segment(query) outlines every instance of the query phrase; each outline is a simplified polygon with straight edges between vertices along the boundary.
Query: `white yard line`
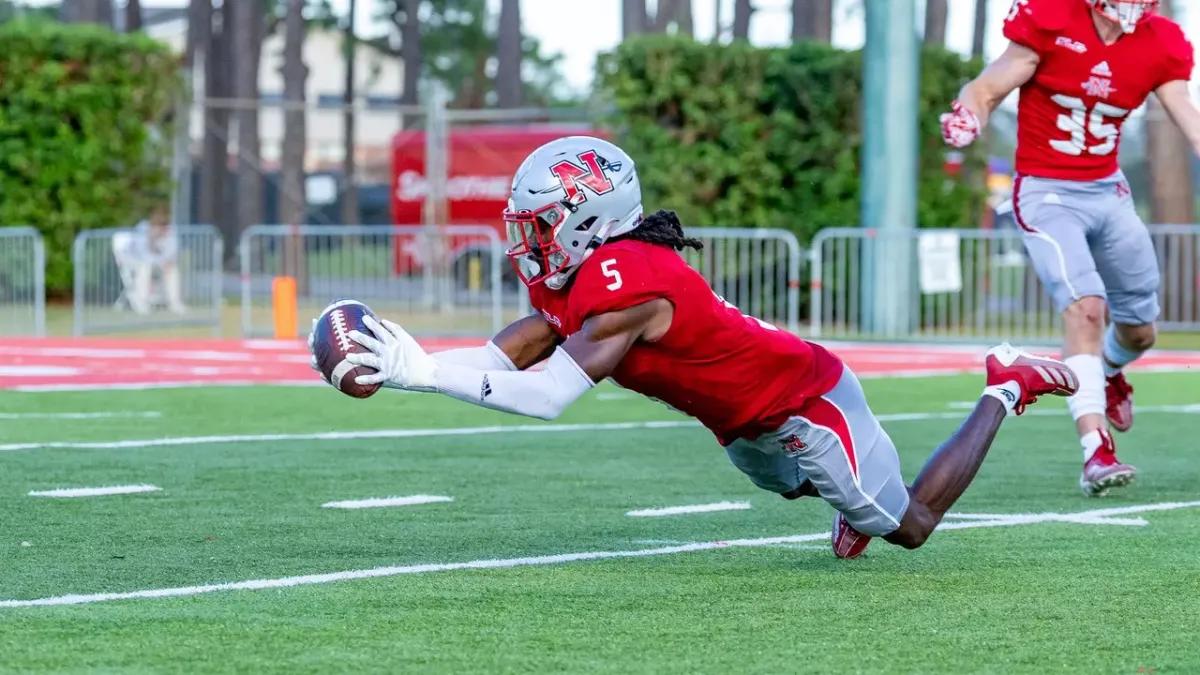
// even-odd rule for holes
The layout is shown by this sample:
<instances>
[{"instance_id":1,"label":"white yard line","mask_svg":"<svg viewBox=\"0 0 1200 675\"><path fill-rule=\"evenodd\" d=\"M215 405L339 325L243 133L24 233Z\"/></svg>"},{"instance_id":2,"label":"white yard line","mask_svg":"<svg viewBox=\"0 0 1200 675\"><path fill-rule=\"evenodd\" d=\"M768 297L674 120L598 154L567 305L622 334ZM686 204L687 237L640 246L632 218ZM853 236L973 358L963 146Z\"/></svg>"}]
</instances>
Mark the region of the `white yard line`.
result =
<instances>
[{"instance_id":1,"label":"white yard line","mask_svg":"<svg viewBox=\"0 0 1200 675\"><path fill-rule=\"evenodd\" d=\"M531 566L551 565L594 560L626 559L744 547L774 547L825 540L830 536L828 532L765 538L699 542L636 550L583 552L539 556L397 566L194 586L152 589L129 592L66 595L29 600L0 600L0 608L14 608L87 604L124 600L178 597L225 591L272 589L332 583L353 580L465 570L503 569ZM1019 514L988 520L966 520L944 523L937 529L946 531L979 528L1006 527L1052 522L1084 522L1090 518L1200 507L1200 501L1165 503L1092 510L1073 514Z\"/></svg>"},{"instance_id":2,"label":"white yard line","mask_svg":"<svg viewBox=\"0 0 1200 675\"><path fill-rule=\"evenodd\" d=\"M172 437L100 442L35 442L0 444L0 452L51 449L124 449L219 444L292 441L337 441L367 439L390 439L487 435L514 433L547 433L691 428L700 427L699 423L693 420L660 421L596 424L500 425L495 426L421 429L392 429L326 432L299 434L252 434L217 436ZM884 423L939 420L961 420L965 415L961 412L941 412L937 413L907 413L878 415L877 419ZM1136 409L1140 413L1200 414L1200 404L1170 406L1143 406ZM1067 411L1058 409L1030 409L1024 416L1064 416Z\"/></svg>"},{"instance_id":3,"label":"white yard line","mask_svg":"<svg viewBox=\"0 0 1200 675\"><path fill-rule=\"evenodd\" d=\"M689 514L739 510L747 510L752 508L749 502L742 501L738 502L722 501L722 502L698 505L689 505L635 510L627 512L626 516L637 517L656 517Z\"/></svg>"},{"instance_id":4,"label":"white yard line","mask_svg":"<svg viewBox=\"0 0 1200 675\"><path fill-rule=\"evenodd\" d=\"M141 412L133 411L110 411L108 412L69 412L47 413L0 413L0 420L54 419L61 420L117 419L122 418L153 419L163 417L162 412L152 411Z\"/></svg>"},{"instance_id":5,"label":"white yard line","mask_svg":"<svg viewBox=\"0 0 1200 675\"><path fill-rule=\"evenodd\" d=\"M126 485L122 486L113 486L82 488L68 488L43 491L30 491L27 496L59 498L73 498L131 494L154 492L161 491L159 487L151 485Z\"/></svg>"},{"instance_id":6,"label":"white yard line","mask_svg":"<svg viewBox=\"0 0 1200 675\"><path fill-rule=\"evenodd\" d=\"M424 504L454 502L453 498L446 496L422 495L412 495L413 496L377 498L329 502L321 505L325 508L348 509L357 509L404 506Z\"/></svg>"},{"instance_id":7,"label":"white yard line","mask_svg":"<svg viewBox=\"0 0 1200 675\"><path fill-rule=\"evenodd\" d=\"M697 422L687 420L672 421L596 424L525 425L426 429L394 429L328 432L303 434L257 434L218 436L177 437L105 442L41 442L0 444L0 451L12 451L46 449L114 449L282 441L337 441L363 439L386 439L486 435L513 433L545 433L686 428L698 426Z\"/></svg>"}]
</instances>

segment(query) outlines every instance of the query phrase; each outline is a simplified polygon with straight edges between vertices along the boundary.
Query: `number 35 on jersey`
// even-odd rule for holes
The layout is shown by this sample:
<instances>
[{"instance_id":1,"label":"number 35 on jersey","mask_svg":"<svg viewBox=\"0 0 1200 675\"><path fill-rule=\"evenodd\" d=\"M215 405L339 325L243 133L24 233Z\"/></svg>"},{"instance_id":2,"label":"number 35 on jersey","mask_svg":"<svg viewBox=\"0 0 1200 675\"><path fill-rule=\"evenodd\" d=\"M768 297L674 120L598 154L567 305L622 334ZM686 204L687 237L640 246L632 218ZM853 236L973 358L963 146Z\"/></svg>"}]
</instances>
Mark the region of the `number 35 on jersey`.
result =
<instances>
[{"instance_id":1,"label":"number 35 on jersey","mask_svg":"<svg viewBox=\"0 0 1200 675\"><path fill-rule=\"evenodd\" d=\"M1098 156L1108 155L1116 149L1120 134L1119 124L1131 112L1099 101L1089 110L1083 99L1060 94L1052 97L1053 101L1067 111L1057 117L1057 128L1070 134L1069 140L1051 140L1050 144L1053 149L1068 155L1078 156L1086 153ZM1098 143L1089 145L1089 137L1096 139Z\"/></svg>"}]
</instances>

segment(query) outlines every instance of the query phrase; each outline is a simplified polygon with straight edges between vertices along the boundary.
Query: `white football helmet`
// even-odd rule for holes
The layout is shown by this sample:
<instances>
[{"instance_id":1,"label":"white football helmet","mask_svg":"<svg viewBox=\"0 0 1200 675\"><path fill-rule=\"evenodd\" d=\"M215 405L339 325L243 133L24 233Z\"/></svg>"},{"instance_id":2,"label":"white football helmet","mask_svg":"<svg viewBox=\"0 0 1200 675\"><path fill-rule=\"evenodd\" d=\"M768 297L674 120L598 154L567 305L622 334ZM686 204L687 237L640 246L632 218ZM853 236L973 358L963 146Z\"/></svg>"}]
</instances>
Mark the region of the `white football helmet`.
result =
<instances>
[{"instance_id":1,"label":"white football helmet","mask_svg":"<svg viewBox=\"0 0 1200 675\"><path fill-rule=\"evenodd\" d=\"M616 145L601 139L584 136L571 136L549 142L531 153L514 174L508 206L503 215L508 231L510 248L507 252L520 278L529 286L544 282L551 289L561 289L576 269L607 239L633 230L640 223L643 210L640 185L632 159Z\"/></svg>"},{"instance_id":2,"label":"white football helmet","mask_svg":"<svg viewBox=\"0 0 1200 675\"><path fill-rule=\"evenodd\" d=\"M1125 33L1133 33L1140 23L1154 13L1160 0L1086 0L1093 10L1108 19L1119 24Z\"/></svg>"}]
</instances>

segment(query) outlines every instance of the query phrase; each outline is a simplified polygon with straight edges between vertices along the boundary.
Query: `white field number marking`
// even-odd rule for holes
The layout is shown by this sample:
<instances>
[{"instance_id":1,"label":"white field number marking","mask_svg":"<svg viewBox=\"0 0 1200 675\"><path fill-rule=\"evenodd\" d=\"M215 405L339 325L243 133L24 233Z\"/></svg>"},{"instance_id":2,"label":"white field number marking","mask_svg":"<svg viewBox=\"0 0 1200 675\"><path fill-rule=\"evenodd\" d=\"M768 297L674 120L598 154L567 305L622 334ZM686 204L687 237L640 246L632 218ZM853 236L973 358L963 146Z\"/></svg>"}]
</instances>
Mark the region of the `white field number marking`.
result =
<instances>
[{"instance_id":1,"label":"white field number marking","mask_svg":"<svg viewBox=\"0 0 1200 675\"><path fill-rule=\"evenodd\" d=\"M127 418L142 419L156 419L162 417L162 413L154 411L139 412L133 411L111 411L109 412L69 412L47 413L0 413L0 420L28 420L43 419L66 420L115 419Z\"/></svg>"},{"instance_id":2,"label":"white field number marking","mask_svg":"<svg viewBox=\"0 0 1200 675\"><path fill-rule=\"evenodd\" d=\"M30 491L27 496L58 498L73 498L144 493L162 491L159 487L151 485L126 485L124 486L114 486L83 488L69 488L44 491Z\"/></svg>"},{"instance_id":3,"label":"white field number marking","mask_svg":"<svg viewBox=\"0 0 1200 675\"><path fill-rule=\"evenodd\" d=\"M740 510L747 510L751 508L751 503L742 501L738 502L723 501L717 503L656 508L629 511L625 515L633 517L654 517L713 512Z\"/></svg>"},{"instance_id":4,"label":"white field number marking","mask_svg":"<svg viewBox=\"0 0 1200 675\"><path fill-rule=\"evenodd\" d=\"M749 539L697 542L643 549L571 553L517 558L485 559L461 562L418 564L264 579L206 585L151 589L129 592L62 595L31 600L0 600L0 608L14 608L89 604L122 600L151 599L190 596L223 591L260 590L322 584L364 579L465 570L506 569L520 567L550 565L595 560L625 559L698 552L727 548L768 547L828 540L829 531L809 534ZM1140 513L1198 508L1200 501L1193 501L1098 509L1072 514L1051 513L1002 515L986 519L968 519L942 523L937 529L941 531L1016 526L1060 522L1074 524L1091 524L1091 519Z\"/></svg>"},{"instance_id":5,"label":"white field number marking","mask_svg":"<svg viewBox=\"0 0 1200 675\"><path fill-rule=\"evenodd\" d=\"M322 505L324 508L347 509L357 509L387 507L404 506L424 504L454 502L453 498L446 496L420 495L380 498L328 502Z\"/></svg>"}]
</instances>

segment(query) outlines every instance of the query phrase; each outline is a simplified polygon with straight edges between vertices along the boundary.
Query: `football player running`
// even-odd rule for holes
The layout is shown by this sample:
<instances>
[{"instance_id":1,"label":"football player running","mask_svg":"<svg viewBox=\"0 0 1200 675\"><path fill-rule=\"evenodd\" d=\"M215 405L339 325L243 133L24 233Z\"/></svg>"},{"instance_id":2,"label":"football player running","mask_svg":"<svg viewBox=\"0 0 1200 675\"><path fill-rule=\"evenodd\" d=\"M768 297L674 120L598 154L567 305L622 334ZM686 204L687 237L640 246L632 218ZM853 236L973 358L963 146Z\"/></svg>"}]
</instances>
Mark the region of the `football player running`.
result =
<instances>
[{"instance_id":1,"label":"football player running","mask_svg":"<svg viewBox=\"0 0 1200 675\"><path fill-rule=\"evenodd\" d=\"M538 313L516 321L483 346L428 354L398 324L366 318L371 335L355 332L350 336L371 351L347 355L347 360L379 371L356 379L360 383L442 394L486 408L549 420L605 378L692 416L713 432L734 464L758 486L789 499L819 495L837 510L831 536L835 554L845 559L859 556L873 536L907 548L919 548L974 478L1002 421L1044 395L1071 395L1077 390L1075 376L1063 362L1027 355L1003 344L986 355L987 383L978 404L957 432L937 448L909 489L902 480L895 446L872 414L856 376L828 350L741 313L717 295L676 251L702 244L685 236L675 214L663 211L643 217L640 186L633 161L616 145L592 137L572 137L550 142L532 153L516 172L505 217L513 247L508 251Z\"/></svg>"},{"instance_id":2,"label":"football player running","mask_svg":"<svg viewBox=\"0 0 1200 675\"><path fill-rule=\"evenodd\" d=\"M1015 0L1003 29L1010 43L1006 51L962 90L951 112L941 118L947 144L964 148L976 139L999 103L1019 87L1018 127L1013 208L1030 260L1065 321L1064 360L1079 377L1079 392L1068 400L1083 447L1084 464L1079 484L1086 495L1099 496L1132 480L1137 469L1118 460L1109 427L1125 432L1133 425L1132 390L1122 370L1154 345L1159 310L1157 257L1148 232L1135 210L1128 182L1117 164L1121 128L1128 115L1154 93L1195 149L1200 147L1200 114L1189 98L1188 85L1193 69L1193 49L1178 24L1154 13L1159 0Z\"/></svg>"}]
</instances>

